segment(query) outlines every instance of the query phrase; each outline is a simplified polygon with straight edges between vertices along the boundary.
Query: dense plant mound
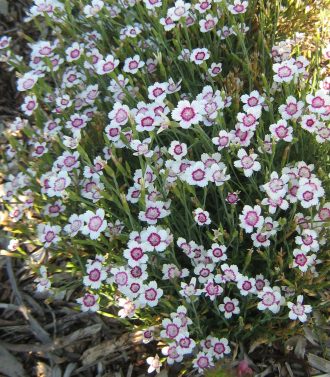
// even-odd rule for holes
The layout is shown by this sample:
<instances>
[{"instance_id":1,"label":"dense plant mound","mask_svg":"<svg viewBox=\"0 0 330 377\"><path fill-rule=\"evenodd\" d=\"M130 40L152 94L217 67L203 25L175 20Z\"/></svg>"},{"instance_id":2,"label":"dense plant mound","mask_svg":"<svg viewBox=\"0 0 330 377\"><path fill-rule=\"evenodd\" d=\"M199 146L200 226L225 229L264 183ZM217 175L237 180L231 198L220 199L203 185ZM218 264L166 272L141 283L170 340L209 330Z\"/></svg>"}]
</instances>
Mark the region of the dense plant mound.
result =
<instances>
[{"instance_id":1,"label":"dense plant mound","mask_svg":"<svg viewBox=\"0 0 330 377\"><path fill-rule=\"evenodd\" d=\"M115 307L124 322L144 331L144 342L162 339L162 356L148 358L149 371L159 370L164 358L168 364L178 362L203 372L230 352L239 343L248 345L266 332L269 341L294 332L318 310L323 311L322 289L326 286L326 241L330 218L330 203L325 200L329 185L327 173L330 133L327 123L330 118L330 82L321 66L330 58L329 46L316 45L310 60L305 57L303 34L296 33L292 39L277 40L276 27L282 10L280 1L201 0L196 2L150 0L136 1L65 1L35 0L27 20L33 19L46 39L30 41L31 57L28 65L10 52L10 38L1 37L2 60L18 71L17 89L24 93L23 116L8 124L7 135L10 144L3 155L4 182L2 196L16 238L8 246L15 255L29 257L23 244L29 243L39 247L37 291L74 291L81 295L76 299L84 311L103 311Z\"/></svg>"}]
</instances>

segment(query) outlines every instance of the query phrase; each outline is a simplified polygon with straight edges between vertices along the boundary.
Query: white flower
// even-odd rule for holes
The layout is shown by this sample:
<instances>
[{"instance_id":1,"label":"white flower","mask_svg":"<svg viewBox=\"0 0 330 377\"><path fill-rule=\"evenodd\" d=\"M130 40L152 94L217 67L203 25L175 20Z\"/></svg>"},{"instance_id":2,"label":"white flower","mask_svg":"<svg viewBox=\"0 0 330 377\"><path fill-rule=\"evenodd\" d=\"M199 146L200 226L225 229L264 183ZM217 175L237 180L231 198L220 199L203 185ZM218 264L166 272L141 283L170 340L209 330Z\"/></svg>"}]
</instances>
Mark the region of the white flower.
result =
<instances>
[{"instance_id":1,"label":"white flower","mask_svg":"<svg viewBox=\"0 0 330 377\"><path fill-rule=\"evenodd\" d=\"M197 224L201 226L204 225L209 225L211 222L210 216L208 211L204 211L203 209L199 208L197 208L197 209L193 211L194 219L197 223Z\"/></svg>"},{"instance_id":2,"label":"white flower","mask_svg":"<svg viewBox=\"0 0 330 377\"><path fill-rule=\"evenodd\" d=\"M167 364L171 365L175 362L181 362L183 359L183 355L178 353L178 347L174 341L173 343L169 343L168 346L163 347L162 349L162 353L166 356L167 356L167 361L166 359Z\"/></svg>"},{"instance_id":3,"label":"white flower","mask_svg":"<svg viewBox=\"0 0 330 377\"><path fill-rule=\"evenodd\" d=\"M261 164L257 161L256 160L258 156L257 154L253 153L252 153L248 155L246 151L242 148L238 151L237 155L239 159L239 160L234 161L234 166L238 168L243 168L243 172L246 177L250 177L253 173L254 171L258 171L261 170Z\"/></svg>"},{"instance_id":4,"label":"white flower","mask_svg":"<svg viewBox=\"0 0 330 377\"><path fill-rule=\"evenodd\" d=\"M160 372L160 367L161 369L162 364L159 359L159 356L157 355L154 357L148 357L146 360L149 365L150 365L148 369L148 373L151 373L155 371L158 373Z\"/></svg>"},{"instance_id":5,"label":"white flower","mask_svg":"<svg viewBox=\"0 0 330 377\"><path fill-rule=\"evenodd\" d=\"M73 137L68 137L70 136L63 135L63 140L62 140L64 145L68 148L72 149L76 149L78 147L81 137L80 132L76 131L78 132L75 132Z\"/></svg>"},{"instance_id":6,"label":"white flower","mask_svg":"<svg viewBox=\"0 0 330 377\"><path fill-rule=\"evenodd\" d=\"M268 205L268 210L270 214L274 214L276 212L277 208L278 207L282 209L283 210L287 210L289 207L289 202L281 197L277 198L279 199L273 200L272 198L266 197L268 198L264 198L261 202L262 205Z\"/></svg>"},{"instance_id":7,"label":"white flower","mask_svg":"<svg viewBox=\"0 0 330 377\"><path fill-rule=\"evenodd\" d=\"M267 194L272 200L276 200L280 198L282 198L286 195L288 188L288 183L290 178L289 176L284 174L280 177L279 176L277 172L272 172L270 177L270 181L263 185L262 186L264 190L265 190Z\"/></svg>"},{"instance_id":8,"label":"white flower","mask_svg":"<svg viewBox=\"0 0 330 377\"><path fill-rule=\"evenodd\" d=\"M22 111L28 116L32 115L33 113L38 107L37 97L34 95L30 96L26 96L24 99L24 103L21 106Z\"/></svg>"},{"instance_id":9,"label":"white flower","mask_svg":"<svg viewBox=\"0 0 330 377\"><path fill-rule=\"evenodd\" d=\"M314 230L308 229L304 229L301 234L302 235L296 236L295 240L296 244L300 247L302 251L307 253L308 251L317 252L319 249L319 244L317 240L317 234Z\"/></svg>"},{"instance_id":10,"label":"white flower","mask_svg":"<svg viewBox=\"0 0 330 377\"><path fill-rule=\"evenodd\" d=\"M303 115L300 122L301 127L311 133L315 132L317 128L320 124L320 122L316 116L315 114L309 114L307 115Z\"/></svg>"},{"instance_id":11,"label":"white flower","mask_svg":"<svg viewBox=\"0 0 330 377\"><path fill-rule=\"evenodd\" d=\"M214 278L214 274L212 272L216 266L212 263L207 264L203 263L199 263L194 269L194 273L197 277L198 275L198 281L201 283L205 283L213 279Z\"/></svg>"},{"instance_id":12,"label":"white flower","mask_svg":"<svg viewBox=\"0 0 330 377\"><path fill-rule=\"evenodd\" d=\"M138 140L131 140L130 145L130 147L136 152L132 154L135 156L139 156L142 155L148 158L152 157L154 153L153 150L149 150L149 145L151 142L151 138L147 138L142 141Z\"/></svg>"},{"instance_id":13,"label":"white flower","mask_svg":"<svg viewBox=\"0 0 330 377\"><path fill-rule=\"evenodd\" d=\"M191 301L190 297L192 296L199 295L199 290L196 289L196 277L193 277L190 282L190 283L181 282L181 288L182 288L179 292L181 296L183 296L186 300L187 302L191 302Z\"/></svg>"},{"instance_id":14,"label":"white flower","mask_svg":"<svg viewBox=\"0 0 330 377\"><path fill-rule=\"evenodd\" d=\"M198 369L198 372L203 373L208 369L214 365L212 358L212 357L209 353L199 352L193 361L193 367Z\"/></svg>"},{"instance_id":15,"label":"white flower","mask_svg":"<svg viewBox=\"0 0 330 377\"><path fill-rule=\"evenodd\" d=\"M190 3L186 3L182 0L176 0L174 5L175 6L168 9L168 16L174 21L179 21L182 17L186 17L191 6L191 4Z\"/></svg>"},{"instance_id":16,"label":"white flower","mask_svg":"<svg viewBox=\"0 0 330 377\"><path fill-rule=\"evenodd\" d=\"M65 127L71 130L74 136L76 136L80 135L80 131L86 126L89 119L88 118L86 115L82 114L74 113L76 114L71 115L69 121L67 121Z\"/></svg>"},{"instance_id":17,"label":"white flower","mask_svg":"<svg viewBox=\"0 0 330 377\"><path fill-rule=\"evenodd\" d=\"M308 313L312 312L312 307L309 305L303 305L303 297L304 296L300 295L297 298L297 304L295 304L291 302L287 302L287 305L290 310L289 315L290 320L294 320L298 319L302 322L306 322Z\"/></svg>"},{"instance_id":18,"label":"white flower","mask_svg":"<svg viewBox=\"0 0 330 377\"><path fill-rule=\"evenodd\" d=\"M252 233L254 228L260 229L259 228L263 226L264 220L263 216L261 216L261 207L257 205L253 207L249 206L250 205L245 205L243 209L243 211L241 215L239 215L240 223L240 227L244 229L247 233Z\"/></svg>"},{"instance_id":19,"label":"white flower","mask_svg":"<svg viewBox=\"0 0 330 377\"><path fill-rule=\"evenodd\" d=\"M68 224L64 227L64 231L71 237L74 237L81 229L83 225L83 219L81 215L73 214L69 217L68 222Z\"/></svg>"},{"instance_id":20,"label":"white flower","mask_svg":"<svg viewBox=\"0 0 330 377\"><path fill-rule=\"evenodd\" d=\"M315 216L315 220L322 223L322 222L326 222L326 221L330 220L330 202L327 202L318 208L318 212Z\"/></svg>"},{"instance_id":21,"label":"white flower","mask_svg":"<svg viewBox=\"0 0 330 377\"><path fill-rule=\"evenodd\" d=\"M143 112L138 113L135 117L136 125L136 129L138 132L149 131L153 131L158 124L159 123L154 113L150 110L149 111Z\"/></svg>"},{"instance_id":22,"label":"white flower","mask_svg":"<svg viewBox=\"0 0 330 377\"><path fill-rule=\"evenodd\" d=\"M85 286L89 286L93 289L98 289L101 287L102 281L106 279L107 277L106 271L103 268L102 264L99 262L94 262L94 263L87 265L86 269L87 275L83 277L83 282Z\"/></svg>"},{"instance_id":23,"label":"white flower","mask_svg":"<svg viewBox=\"0 0 330 377\"><path fill-rule=\"evenodd\" d=\"M0 50L4 49L8 47L9 47L10 43L12 39L11 37L6 36L2 36L0 39Z\"/></svg>"},{"instance_id":24,"label":"white flower","mask_svg":"<svg viewBox=\"0 0 330 377\"><path fill-rule=\"evenodd\" d=\"M99 297L98 295L90 294L91 293L86 293L84 296L76 300L80 305L81 303L81 310L84 312L89 312L87 311L95 312L99 310L99 305L97 301Z\"/></svg>"},{"instance_id":25,"label":"white flower","mask_svg":"<svg viewBox=\"0 0 330 377\"><path fill-rule=\"evenodd\" d=\"M128 106L123 104L119 102L117 102L113 105L113 109L108 114L109 119L111 119L111 124L118 126L122 126L126 124L128 122L130 114L130 110Z\"/></svg>"},{"instance_id":26,"label":"white flower","mask_svg":"<svg viewBox=\"0 0 330 377\"><path fill-rule=\"evenodd\" d=\"M37 284L38 283L36 288L37 292L43 292L48 291L51 286L51 283L47 276L47 270L45 266L41 266L39 269L39 271L40 277L38 277L34 280Z\"/></svg>"},{"instance_id":27,"label":"white flower","mask_svg":"<svg viewBox=\"0 0 330 377\"><path fill-rule=\"evenodd\" d=\"M258 119L260 118L261 114L261 107L255 106L257 107L251 107L247 109L245 113L239 113L237 114L237 118L238 122L240 122L239 126L242 131L248 131L250 130L255 131L256 127L259 124Z\"/></svg>"},{"instance_id":28,"label":"white flower","mask_svg":"<svg viewBox=\"0 0 330 377\"><path fill-rule=\"evenodd\" d=\"M91 211L88 211L84 213L81 217L85 223L85 224L87 224L82 227L81 232L85 235L89 235L89 237L93 240L97 239L100 235L106 228L107 224L106 220L104 220L105 212L102 208L99 208L95 213Z\"/></svg>"},{"instance_id":29,"label":"white flower","mask_svg":"<svg viewBox=\"0 0 330 377\"><path fill-rule=\"evenodd\" d=\"M62 169L69 172L76 168L78 168L80 166L79 157L79 153L77 152L70 153L69 151L65 151L56 161L58 166Z\"/></svg>"},{"instance_id":30,"label":"white flower","mask_svg":"<svg viewBox=\"0 0 330 377\"><path fill-rule=\"evenodd\" d=\"M157 224L158 220L165 217L169 215L169 211L164 208L164 203L160 201L151 201L146 203L146 210L144 211L140 211L139 215L139 219L140 221L144 221L151 225L153 225Z\"/></svg>"},{"instance_id":31,"label":"white flower","mask_svg":"<svg viewBox=\"0 0 330 377\"><path fill-rule=\"evenodd\" d=\"M262 311L267 309L274 313L275 314L279 312L282 299L282 297L280 291L278 287L270 288L272 287L264 287L262 291L258 293L258 297L261 301L258 304L258 309Z\"/></svg>"},{"instance_id":32,"label":"white flower","mask_svg":"<svg viewBox=\"0 0 330 377\"><path fill-rule=\"evenodd\" d=\"M211 258L214 263L216 263L220 261L224 261L228 259L227 258L226 252L227 248L223 245L220 245L216 243L213 243L211 246L211 250L210 248L207 252L207 256Z\"/></svg>"},{"instance_id":33,"label":"white flower","mask_svg":"<svg viewBox=\"0 0 330 377\"><path fill-rule=\"evenodd\" d=\"M212 138L212 142L217 146L218 146L218 150L220 151L224 148L226 148L230 146L230 143L233 138L233 135L224 130L221 130L218 135L217 137Z\"/></svg>"},{"instance_id":34,"label":"white flower","mask_svg":"<svg viewBox=\"0 0 330 377\"><path fill-rule=\"evenodd\" d=\"M111 284L114 283L116 283L119 287L123 287L127 286L129 280L129 276L128 273L124 267L120 267L118 268L111 268L111 270L110 271L113 276L107 279L107 282Z\"/></svg>"},{"instance_id":35,"label":"white flower","mask_svg":"<svg viewBox=\"0 0 330 377\"><path fill-rule=\"evenodd\" d=\"M327 141L330 141L330 128L325 125L325 123L321 122L320 122L317 127L316 132L316 140L317 142L322 144Z\"/></svg>"},{"instance_id":36,"label":"white flower","mask_svg":"<svg viewBox=\"0 0 330 377\"><path fill-rule=\"evenodd\" d=\"M297 73L297 67L294 63L294 59L288 59L290 60L286 60L281 63L276 63L273 65L273 69L276 74L273 77L275 82L279 82L279 83L292 81L292 80Z\"/></svg>"},{"instance_id":37,"label":"white flower","mask_svg":"<svg viewBox=\"0 0 330 377\"><path fill-rule=\"evenodd\" d=\"M33 157L40 157L49 151L46 145L46 142L42 142L44 143L36 143L33 145L34 149L31 155Z\"/></svg>"},{"instance_id":38,"label":"white flower","mask_svg":"<svg viewBox=\"0 0 330 377\"><path fill-rule=\"evenodd\" d=\"M248 1L236 0L234 0L234 5L228 4L228 10L233 14L242 14L246 12L248 5Z\"/></svg>"},{"instance_id":39,"label":"white flower","mask_svg":"<svg viewBox=\"0 0 330 377\"><path fill-rule=\"evenodd\" d=\"M238 280L237 283L237 287L240 291L240 293L242 296L246 296L250 293L256 293L256 289L255 284L256 286L256 280L253 278L248 278L247 276L241 275Z\"/></svg>"},{"instance_id":40,"label":"white flower","mask_svg":"<svg viewBox=\"0 0 330 377\"><path fill-rule=\"evenodd\" d=\"M84 7L83 11L86 16L86 18L89 18L94 16L103 8L104 4L105 3L101 0L92 0L91 5L89 5L89 4Z\"/></svg>"},{"instance_id":41,"label":"white flower","mask_svg":"<svg viewBox=\"0 0 330 377\"><path fill-rule=\"evenodd\" d=\"M306 101L309 105L308 107L310 111L317 114L321 114L325 112L326 111L326 107L330 105L330 96L323 90L319 90L314 94L316 95L308 94L306 97Z\"/></svg>"},{"instance_id":42,"label":"white flower","mask_svg":"<svg viewBox=\"0 0 330 377\"><path fill-rule=\"evenodd\" d=\"M170 235L168 231L161 228L158 228L154 226L149 226L148 228L142 231L140 235L141 239L141 241L144 245L146 251L153 251L162 252L167 248L170 237Z\"/></svg>"},{"instance_id":43,"label":"white flower","mask_svg":"<svg viewBox=\"0 0 330 377\"><path fill-rule=\"evenodd\" d=\"M97 74L102 75L112 72L119 64L119 60L117 59L112 55L107 55L104 59L100 59L95 65L95 69Z\"/></svg>"},{"instance_id":44,"label":"white flower","mask_svg":"<svg viewBox=\"0 0 330 377\"><path fill-rule=\"evenodd\" d=\"M212 63L209 69L208 68L208 73L212 76L210 77L215 77L222 72L222 64L220 63Z\"/></svg>"},{"instance_id":45,"label":"white flower","mask_svg":"<svg viewBox=\"0 0 330 377\"><path fill-rule=\"evenodd\" d=\"M125 317L131 318L135 315L136 307L135 303L128 299L123 298L119 298L118 302L118 306L122 307L122 309L118 311L118 316L122 318L127 318Z\"/></svg>"},{"instance_id":46,"label":"white flower","mask_svg":"<svg viewBox=\"0 0 330 377\"><path fill-rule=\"evenodd\" d=\"M147 344L154 340L154 336L155 326L152 326L143 331L143 338L142 342L145 344Z\"/></svg>"},{"instance_id":47,"label":"white flower","mask_svg":"<svg viewBox=\"0 0 330 377\"><path fill-rule=\"evenodd\" d=\"M272 124L270 125L269 129L273 138L277 141L282 140L287 142L291 142L293 139L292 132L293 134L293 128L290 126L288 126L287 121L283 119L282 119L277 122L278 123Z\"/></svg>"},{"instance_id":48,"label":"white flower","mask_svg":"<svg viewBox=\"0 0 330 377\"><path fill-rule=\"evenodd\" d=\"M227 181L230 179L230 175L226 174L227 168L223 163L218 163L220 164L212 164L208 171L209 181L214 182L216 186L221 186Z\"/></svg>"},{"instance_id":49,"label":"white flower","mask_svg":"<svg viewBox=\"0 0 330 377\"><path fill-rule=\"evenodd\" d=\"M201 291L205 293L205 297L209 297L211 301L213 301L215 300L217 296L221 295L223 292L223 288L219 285L215 284L213 280L211 279L204 284L204 288Z\"/></svg>"},{"instance_id":50,"label":"white flower","mask_svg":"<svg viewBox=\"0 0 330 377\"><path fill-rule=\"evenodd\" d=\"M46 224L39 224L37 228L39 236L39 240L43 243L45 248L49 247L51 244L56 243L60 241L60 237L57 235L61 232L61 227L55 225L53 226L48 223Z\"/></svg>"},{"instance_id":51,"label":"white flower","mask_svg":"<svg viewBox=\"0 0 330 377\"><path fill-rule=\"evenodd\" d=\"M224 303L219 305L219 310L224 313L225 318L227 319L231 318L233 314L239 314L240 312L239 306L238 305L239 303L237 299L231 299L228 297L224 297L223 302Z\"/></svg>"},{"instance_id":52,"label":"white flower","mask_svg":"<svg viewBox=\"0 0 330 377\"><path fill-rule=\"evenodd\" d=\"M290 96L286 98L286 104L281 105L278 110L284 120L295 119L299 118L302 113L303 108L305 104L301 101L297 101L296 97Z\"/></svg>"},{"instance_id":53,"label":"white flower","mask_svg":"<svg viewBox=\"0 0 330 377\"><path fill-rule=\"evenodd\" d=\"M37 82L37 81L39 77L32 72L26 72L22 77L17 80L17 90L20 91L26 91L32 89Z\"/></svg>"},{"instance_id":54,"label":"white flower","mask_svg":"<svg viewBox=\"0 0 330 377\"><path fill-rule=\"evenodd\" d=\"M178 102L177 107L173 110L171 114L173 119L179 122L180 126L185 129L190 128L192 125L197 124L202 121L203 117L202 116L204 113L202 104L198 101L192 101L191 103L187 100L183 100Z\"/></svg>"},{"instance_id":55,"label":"white flower","mask_svg":"<svg viewBox=\"0 0 330 377\"><path fill-rule=\"evenodd\" d=\"M319 198L323 196L325 192L321 185L321 181L316 178L306 179L308 178L301 178L299 181L299 187L297 191L297 197L301 204L303 208L309 208L315 206L319 204Z\"/></svg>"},{"instance_id":56,"label":"white flower","mask_svg":"<svg viewBox=\"0 0 330 377\"><path fill-rule=\"evenodd\" d=\"M160 337L164 338L168 338L174 340L177 338L180 333L181 328L182 324L180 319L175 317L172 321L168 318L167 318L162 321L162 327L165 329L160 332Z\"/></svg>"},{"instance_id":57,"label":"white flower","mask_svg":"<svg viewBox=\"0 0 330 377\"><path fill-rule=\"evenodd\" d=\"M295 249L293 252L294 259L293 262L293 268L298 267L302 272L306 272L313 262L313 255L311 256L307 255L307 252L303 251L300 249Z\"/></svg>"},{"instance_id":58,"label":"white flower","mask_svg":"<svg viewBox=\"0 0 330 377\"><path fill-rule=\"evenodd\" d=\"M71 62L79 59L84 50L83 47L80 46L78 42L75 42L71 45L73 46L68 47L65 52L66 52L66 58L68 62Z\"/></svg>"},{"instance_id":59,"label":"white flower","mask_svg":"<svg viewBox=\"0 0 330 377\"><path fill-rule=\"evenodd\" d=\"M260 292L262 291L265 286L269 286L270 284L268 280L264 278L265 277L261 274L257 274L255 278L255 286L257 291Z\"/></svg>"},{"instance_id":60,"label":"white flower","mask_svg":"<svg viewBox=\"0 0 330 377\"><path fill-rule=\"evenodd\" d=\"M210 53L208 49L204 48L196 48L192 50L190 56L190 61L196 63L194 64L200 65L210 57Z\"/></svg>"},{"instance_id":61,"label":"white flower","mask_svg":"<svg viewBox=\"0 0 330 377\"><path fill-rule=\"evenodd\" d=\"M306 68L310 63L305 57L301 55L296 58L294 63L297 68L297 72L300 74L305 74L306 72Z\"/></svg>"},{"instance_id":62,"label":"white flower","mask_svg":"<svg viewBox=\"0 0 330 377\"><path fill-rule=\"evenodd\" d=\"M239 273L237 265L234 265L222 264L220 267L223 273L222 275L216 275L215 280L215 281L220 283L232 281L238 281L239 278L241 274Z\"/></svg>"},{"instance_id":63,"label":"white flower","mask_svg":"<svg viewBox=\"0 0 330 377\"><path fill-rule=\"evenodd\" d=\"M246 94L242 95L240 99L244 104L243 109L246 113L250 108L257 108L259 112L260 110L261 112L261 108L264 102L264 99L256 89L249 94Z\"/></svg>"},{"instance_id":64,"label":"white flower","mask_svg":"<svg viewBox=\"0 0 330 377\"><path fill-rule=\"evenodd\" d=\"M146 249L145 245L143 243L139 243L135 241L129 241L126 250L124 250L124 256L128 261L129 266L134 267L134 266L142 264L147 263L148 259L148 257L145 253Z\"/></svg>"},{"instance_id":65,"label":"white flower","mask_svg":"<svg viewBox=\"0 0 330 377\"><path fill-rule=\"evenodd\" d=\"M139 303L143 306L147 305L151 307L155 307L158 303L159 299L163 296L163 290L159 288L158 287L156 281L152 281L147 284L143 286L143 291L139 297L138 299Z\"/></svg>"},{"instance_id":66,"label":"white flower","mask_svg":"<svg viewBox=\"0 0 330 377\"><path fill-rule=\"evenodd\" d=\"M255 247L266 247L270 246L270 241L269 239L270 235L266 233L258 232L257 233L253 233L251 236L251 238Z\"/></svg>"},{"instance_id":67,"label":"white flower","mask_svg":"<svg viewBox=\"0 0 330 377\"><path fill-rule=\"evenodd\" d=\"M153 101L163 102L165 100L167 93L167 89L168 83L166 82L162 83L156 82L156 83L148 87L148 98Z\"/></svg>"},{"instance_id":68,"label":"white flower","mask_svg":"<svg viewBox=\"0 0 330 377\"><path fill-rule=\"evenodd\" d=\"M204 187L208 185L209 179L208 172L206 171L204 163L200 161L198 161L193 164L186 169L182 176L182 179L186 181L189 185L196 185L200 187Z\"/></svg>"},{"instance_id":69,"label":"white flower","mask_svg":"<svg viewBox=\"0 0 330 377\"><path fill-rule=\"evenodd\" d=\"M183 269L181 272L175 264L164 264L162 267L163 278L161 279L166 280L180 278L181 278L185 277L189 275L189 271L187 269Z\"/></svg>"},{"instance_id":70,"label":"white flower","mask_svg":"<svg viewBox=\"0 0 330 377\"><path fill-rule=\"evenodd\" d=\"M200 1L196 4L195 5L195 9L200 12L199 13L203 14L204 13L211 8L212 2L211 0L198 0Z\"/></svg>"},{"instance_id":71,"label":"white flower","mask_svg":"<svg viewBox=\"0 0 330 377\"><path fill-rule=\"evenodd\" d=\"M194 349L196 345L195 341L186 334L185 333L181 333L177 336L176 340L177 346L178 344L177 351L180 355L182 355L191 354Z\"/></svg>"},{"instance_id":72,"label":"white flower","mask_svg":"<svg viewBox=\"0 0 330 377\"><path fill-rule=\"evenodd\" d=\"M135 55L134 57L130 58L126 58L124 64L123 71L125 72L134 74L138 72L138 70L144 66L145 64L141 59L139 55Z\"/></svg>"},{"instance_id":73,"label":"white flower","mask_svg":"<svg viewBox=\"0 0 330 377\"><path fill-rule=\"evenodd\" d=\"M56 196L61 198L64 194L66 188L70 185L71 181L71 180L66 171L61 171L55 175L51 176L48 181L48 185L47 194L50 197Z\"/></svg>"},{"instance_id":74,"label":"white flower","mask_svg":"<svg viewBox=\"0 0 330 377\"><path fill-rule=\"evenodd\" d=\"M65 211L66 207L67 206L63 205L61 200L58 200L53 203L51 203L47 204L44 208L44 214L50 217L54 218L58 216L59 216L59 214Z\"/></svg>"},{"instance_id":75,"label":"white flower","mask_svg":"<svg viewBox=\"0 0 330 377\"><path fill-rule=\"evenodd\" d=\"M232 351L231 350L228 344L228 339L224 338L219 339L217 338L211 338L211 342L210 346L212 347L211 349L214 356L217 360L224 357L224 355L228 354Z\"/></svg>"},{"instance_id":76,"label":"white flower","mask_svg":"<svg viewBox=\"0 0 330 377\"><path fill-rule=\"evenodd\" d=\"M216 25L218 21L218 18L216 17L212 17L212 15L211 14L207 14L206 18L199 21L200 28L200 32L205 33L213 29Z\"/></svg>"},{"instance_id":77,"label":"white flower","mask_svg":"<svg viewBox=\"0 0 330 377\"><path fill-rule=\"evenodd\" d=\"M172 141L168 150L168 153L176 160L181 160L187 153L187 146L185 143L181 143L178 141Z\"/></svg>"}]
</instances>

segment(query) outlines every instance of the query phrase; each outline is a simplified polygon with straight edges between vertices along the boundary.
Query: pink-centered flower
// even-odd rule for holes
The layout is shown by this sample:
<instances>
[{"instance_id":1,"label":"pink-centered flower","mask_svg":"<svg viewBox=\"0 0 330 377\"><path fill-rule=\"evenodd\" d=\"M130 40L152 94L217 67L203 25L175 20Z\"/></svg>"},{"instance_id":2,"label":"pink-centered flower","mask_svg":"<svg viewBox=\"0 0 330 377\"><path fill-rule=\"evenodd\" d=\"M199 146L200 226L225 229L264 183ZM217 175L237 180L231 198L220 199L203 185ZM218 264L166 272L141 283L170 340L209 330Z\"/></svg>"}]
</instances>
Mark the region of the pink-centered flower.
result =
<instances>
[{"instance_id":1,"label":"pink-centered flower","mask_svg":"<svg viewBox=\"0 0 330 377\"><path fill-rule=\"evenodd\" d=\"M202 104L198 101L192 101L191 104L188 100L178 101L177 107L173 110L171 114L173 119L179 122L180 126L185 129L189 128L193 125L197 124L202 121L202 117L204 113Z\"/></svg>"},{"instance_id":2,"label":"pink-centered flower","mask_svg":"<svg viewBox=\"0 0 330 377\"><path fill-rule=\"evenodd\" d=\"M243 172L246 177L251 177L254 171L258 171L261 170L261 164L257 161L258 155L254 153L248 154L245 150L241 148L238 152L237 155L239 159L239 160L234 161L234 166L237 168L242 168Z\"/></svg>"},{"instance_id":3,"label":"pink-centered flower","mask_svg":"<svg viewBox=\"0 0 330 377\"><path fill-rule=\"evenodd\" d=\"M98 209L97 209L95 213L91 211L90 210L84 213L81 218L82 218L85 224L82 228L81 230L82 234L89 236L92 240L96 240L100 235L106 228L107 227L107 223L105 219L104 220L105 213L104 209L100 208Z\"/></svg>"}]
</instances>

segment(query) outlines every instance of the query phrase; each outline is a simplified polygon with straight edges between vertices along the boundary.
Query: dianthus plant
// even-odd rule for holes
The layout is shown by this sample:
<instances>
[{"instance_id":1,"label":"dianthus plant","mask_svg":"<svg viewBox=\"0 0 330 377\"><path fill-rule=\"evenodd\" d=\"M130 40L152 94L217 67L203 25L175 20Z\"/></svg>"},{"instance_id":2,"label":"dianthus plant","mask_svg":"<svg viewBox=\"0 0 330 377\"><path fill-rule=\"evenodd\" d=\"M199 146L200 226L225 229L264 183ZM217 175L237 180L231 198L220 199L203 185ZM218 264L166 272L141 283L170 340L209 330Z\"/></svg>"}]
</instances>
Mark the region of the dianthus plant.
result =
<instances>
[{"instance_id":1,"label":"dianthus plant","mask_svg":"<svg viewBox=\"0 0 330 377\"><path fill-rule=\"evenodd\" d=\"M229 357L238 343L246 347L261 335L271 342L281 333L287 335L299 331L301 322L312 322L313 314L326 306L322 301L322 289L325 285L326 242L330 221L329 182L326 169L329 164L330 80L321 66L330 59L329 46L317 45L307 60L303 33L283 36L276 33L277 18L272 15L285 10L280 1L233 0L184 0L64 1L36 0L25 19L51 31L42 39L30 43L30 60L26 62L11 51L9 37L0 38L1 59L18 72L17 88L22 94L21 115L7 125L8 144L3 153L2 169L4 180L1 193L13 233L20 236L9 245L13 254L28 255L24 245L29 242L45 253L36 267L36 291L74 290L78 308L84 311L113 312L132 328L143 330L144 342L162 340L163 348L147 359L150 372L159 371L163 364L179 363L202 373L224 357ZM65 281L56 277L60 270L73 278Z\"/></svg>"}]
</instances>

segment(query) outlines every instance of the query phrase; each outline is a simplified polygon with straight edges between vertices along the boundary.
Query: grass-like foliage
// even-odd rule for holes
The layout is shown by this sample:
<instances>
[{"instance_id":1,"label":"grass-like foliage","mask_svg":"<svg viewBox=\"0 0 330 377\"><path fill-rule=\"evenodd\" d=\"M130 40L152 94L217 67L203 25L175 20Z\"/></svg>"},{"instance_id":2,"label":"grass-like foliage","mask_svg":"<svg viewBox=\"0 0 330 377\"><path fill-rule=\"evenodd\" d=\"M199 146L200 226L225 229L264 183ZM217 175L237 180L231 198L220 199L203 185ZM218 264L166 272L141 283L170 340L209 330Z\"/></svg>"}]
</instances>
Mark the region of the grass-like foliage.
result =
<instances>
[{"instance_id":1,"label":"grass-like foliage","mask_svg":"<svg viewBox=\"0 0 330 377\"><path fill-rule=\"evenodd\" d=\"M312 324L315 313L322 316L327 306L322 293L327 284L327 240L330 216L330 203L325 200L329 191L330 79L325 75L330 52L319 2L298 1L230 0L171 1L167 0L82 0L78 1L35 0L26 20L34 23L42 37L37 42L28 38L31 51L28 63L10 51L10 38L0 38L1 59L18 72L17 89L23 93L22 116L9 123L6 132L8 146L2 155L2 199L8 214L8 227L14 236L8 247L11 255L28 260L37 274L36 290L49 293L49 300L61 292L76 298L78 310L117 314L130 327L143 330L144 343L161 339L158 355L147 359L150 372L160 369L161 364L179 362L186 369L194 368L202 373L231 352L239 344L247 347L262 336L270 342L300 331L303 321ZM27 244L36 246L39 259L34 256Z\"/></svg>"}]
</instances>

